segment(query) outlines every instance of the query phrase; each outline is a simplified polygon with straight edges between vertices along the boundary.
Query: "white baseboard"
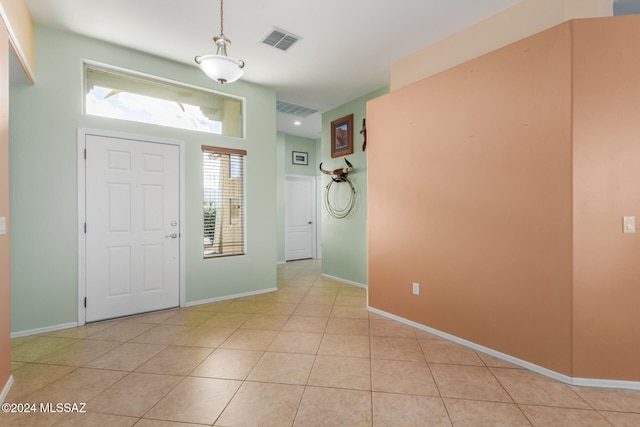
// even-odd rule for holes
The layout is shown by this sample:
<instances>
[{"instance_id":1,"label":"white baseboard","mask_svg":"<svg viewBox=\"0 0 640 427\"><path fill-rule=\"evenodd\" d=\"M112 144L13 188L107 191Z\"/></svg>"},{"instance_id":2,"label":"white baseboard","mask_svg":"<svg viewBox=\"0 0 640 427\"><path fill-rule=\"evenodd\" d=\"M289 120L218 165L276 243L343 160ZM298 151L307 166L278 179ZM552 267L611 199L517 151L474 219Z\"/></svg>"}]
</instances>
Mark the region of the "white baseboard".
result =
<instances>
[{"instance_id":1,"label":"white baseboard","mask_svg":"<svg viewBox=\"0 0 640 427\"><path fill-rule=\"evenodd\" d=\"M76 327L78 326L78 322L71 322L63 324L56 325L24 331L12 332L10 336L12 338L17 338L22 337L44 333L65 329Z\"/></svg>"},{"instance_id":2,"label":"white baseboard","mask_svg":"<svg viewBox=\"0 0 640 427\"><path fill-rule=\"evenodd\" d=\"M14 332L11 333L10 338L18 338L33 335L50 332L76 327L79 325L76 321L68 323L40 328L30 330ZM189 302L185 304L186 307L195 306L197 305L237 298L250 296L277 291L277 287L255 291L214 298L203 300Z\"/></svg>"},{"instance_id":3,"label":"white baseboard","mask_svg":"<svg viewBox=\"0 0 640 427\"><path fill-rule=\"evenodd\" d=\"M321 276L327 278L340 282L351 285L366 289L367 285L341 278L322 273Z\"/></svg>"},{"instance_id":4,"label":"white baseboard","mask_svg":"<svg viewBox=\"0 0 640 427\"><path fill-rule=\"evenodd\" d=\"M77 322L68 323L40 328L30 330L14 332L11 333L10 338L17 338L61 330L79 326ZM236 294L232 295L190 302L186 303L185 306L189 307L214 302L224 301L225 300L256 295L277 291L277 287L262 290Z\"/></svg>"},{"instance_id":5,"label":"white baseboard","mask_svg":"<svg viewBox=\"0 0 640 427\"><path fill-rule=\"evenodd\" d=\"M185 307L190 307L204 304L223 301L231 299L239 298L244 297L258 295L277 291L279 289L275 288L270 288L262 290L243 293L236 294L225 296L207 299L194 301L186 303Z\"/></svg>"},{"instance_id":6,"label":"white baseboard","mask_svg":"<svg viewBox=\"0 0 640 427\"><path fill-rule=\"evenodd\" d=\"M7 382L3 388L1 393L0 394L0 403L4 403L5 400L13 384L14 380L12 375L10 375Z\"/></svg>"},{"instance_id":7,"label":"white baseboard","mask_svg":"<svg viewBox=\"0 0 640 427\"><path fill-rule=\"evenodd\" d=\"M609 388L640 389L640 382L611 380L574 378L514 357L458 337L394 315L368 306L368 310L373 313L380 315L429 333L484 353L551 378L572 385L581 386Z\"/></svg>"},{"instance_id":8,"label":"white baseboard","mask_svg":"<svg viewBox=\"0 0 640 427\"><path fill-rule=\"evenodd\" d=\"M589 379L581 378L573 378L572 385L579 386L591 387L608 388L612 388L629 389L640 390L640 382L616 380Z\"/></svg>"}]
</instances>

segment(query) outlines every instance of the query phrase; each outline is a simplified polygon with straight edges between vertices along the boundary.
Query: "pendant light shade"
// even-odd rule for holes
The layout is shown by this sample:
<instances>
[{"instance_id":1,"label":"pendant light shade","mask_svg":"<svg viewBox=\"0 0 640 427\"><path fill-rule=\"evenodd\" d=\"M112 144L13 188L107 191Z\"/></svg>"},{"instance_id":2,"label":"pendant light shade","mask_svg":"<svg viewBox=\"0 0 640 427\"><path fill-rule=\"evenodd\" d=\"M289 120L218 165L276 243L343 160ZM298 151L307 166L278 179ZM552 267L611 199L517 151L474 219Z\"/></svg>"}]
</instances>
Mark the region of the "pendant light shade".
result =
<instances>
[{"instance_id":1,"label":"pendant light shade","mask_svg":"<svg viewBox=\"0 0 640 427\"><path fill-rule=\"evenodd\" d=\"M224 55L212 55L197 56L197 61L201 69L208 77L221 83L221 84L234 82L239 79L243 74L243 70L244 62Z\"/></svg>"},{"instance_id":2,"label":"pendant light shade","mask_svg":"<svg viewBox=\"0 0 640 427\"><path fill-rule=\"evenodd\" d=\"M232 58L227 55L227 48L232 42L224 36L223 27L223 0L220 0L220 35L213 38L217 48L216 54L212 54L195 57L195 61L200 67L203 72L210 78L217 81L222 84L237 81L243 74L245 65L244 61Z\"/></svg>"}]
</instances>

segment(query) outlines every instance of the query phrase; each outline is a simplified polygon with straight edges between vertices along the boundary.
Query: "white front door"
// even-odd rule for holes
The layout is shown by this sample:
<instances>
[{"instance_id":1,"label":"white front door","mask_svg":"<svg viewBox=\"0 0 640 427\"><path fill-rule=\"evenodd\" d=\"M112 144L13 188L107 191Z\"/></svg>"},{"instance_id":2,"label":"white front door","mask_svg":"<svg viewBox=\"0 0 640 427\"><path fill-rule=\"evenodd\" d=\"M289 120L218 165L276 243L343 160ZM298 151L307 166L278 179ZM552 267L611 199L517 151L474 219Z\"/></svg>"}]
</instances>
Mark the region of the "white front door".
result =
<instances>
[{"instance_id":1,"label":"white front door","mask_svg":"<svg viewBox=\"0 0 640 427\"><path fill-rule=\"evenodd\" d=\"M86 158L85 163L86 279L86 322L94 321L180 306L180 146L123 138L87 134L85 140Z\"/></svg>"},{"instance_id":2,"label":"white front door","mask_svg":"<svg viewBox=\"0 0 640 427\"><path fill-rule=\"evenodd\" d=\"M316 228L315 224L316 220L316 181L315 177L297 176L286 176L285 199L285 257L286 261L312 258L314 254Z\"/></svg>"}]
</instances>

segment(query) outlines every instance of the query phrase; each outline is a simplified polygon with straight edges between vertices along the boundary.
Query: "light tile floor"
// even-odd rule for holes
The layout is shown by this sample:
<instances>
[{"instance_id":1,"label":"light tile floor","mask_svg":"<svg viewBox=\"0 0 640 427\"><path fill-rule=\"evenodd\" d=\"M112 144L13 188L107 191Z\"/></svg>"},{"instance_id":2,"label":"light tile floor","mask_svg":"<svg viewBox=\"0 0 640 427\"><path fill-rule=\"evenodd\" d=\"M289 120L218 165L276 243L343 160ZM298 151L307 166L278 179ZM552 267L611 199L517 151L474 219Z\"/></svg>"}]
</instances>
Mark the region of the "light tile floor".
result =
<instances>
[{"instance_id":1,"label":"light tile floor","mask_svg":"<svg viewBox=\"0 0 640 427\"><path fill-rule=\"evenodd\" d=\"M367 311L365 290L321 277L319 260L293 262L278 267L278 292L123 319L12 340L12 366L15 382L6 401L37 406L38 413L0 413L0 426L178 426L201 425L232 426L531 426L640 426L640 391L572 387ZM40 403L86 403L86 413L40 413Z\"/></svg>"}]
</instances>

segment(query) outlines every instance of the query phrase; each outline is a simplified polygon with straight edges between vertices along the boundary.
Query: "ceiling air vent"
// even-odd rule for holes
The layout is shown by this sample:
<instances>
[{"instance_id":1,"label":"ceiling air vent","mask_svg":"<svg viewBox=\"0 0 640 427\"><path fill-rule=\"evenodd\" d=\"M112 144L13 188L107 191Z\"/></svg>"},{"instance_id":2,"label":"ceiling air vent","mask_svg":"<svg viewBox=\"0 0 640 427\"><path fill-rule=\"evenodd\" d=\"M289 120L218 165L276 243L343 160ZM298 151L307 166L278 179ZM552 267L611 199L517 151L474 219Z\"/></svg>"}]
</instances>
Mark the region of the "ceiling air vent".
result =
<instances>
[{"instance_id":1,"label":"ceiling air vent","mask_svg":"<svg viewBox=\"0 0 640 427\"><path fill-rule=\"evenodd\" d=\"M283 101L277 100L277 110L278 112L296 116L301 117L307 117L319 111L313 109L293 104Z\"/></svg>"},{"instance_id":2,"label":"ceiling air vent","mask_svg":"<svg viewBox=\"0 0 640 427\"><path fill-rule=\"evenodd\" d=\"M283 51L287 51L290 48L297 42L302 38L275 27L263 38L262 43L273 47Z\"/></svg>"}]
</instances>

